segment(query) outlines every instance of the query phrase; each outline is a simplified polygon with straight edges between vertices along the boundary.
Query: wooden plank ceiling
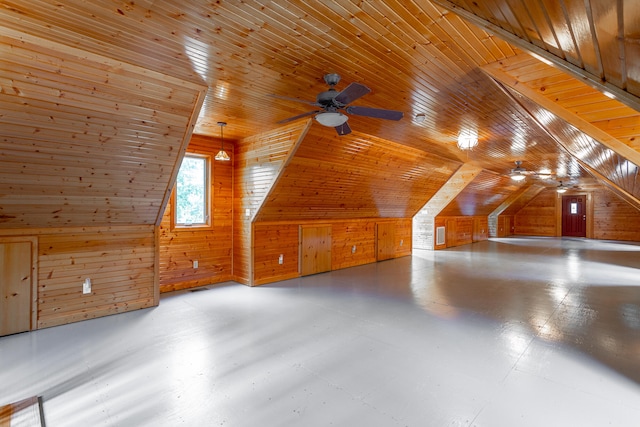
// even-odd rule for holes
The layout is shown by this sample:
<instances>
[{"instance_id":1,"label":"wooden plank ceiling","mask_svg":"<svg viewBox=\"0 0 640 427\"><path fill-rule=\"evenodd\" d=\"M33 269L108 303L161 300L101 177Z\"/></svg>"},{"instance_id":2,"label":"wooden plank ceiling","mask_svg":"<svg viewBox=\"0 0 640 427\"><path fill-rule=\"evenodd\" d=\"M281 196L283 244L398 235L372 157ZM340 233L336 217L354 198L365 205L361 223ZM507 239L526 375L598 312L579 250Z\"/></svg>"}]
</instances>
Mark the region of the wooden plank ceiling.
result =
<instances>
[{"instance_id":1,"label":"wooden plank ceiling","mask_svg":"<svg viewBox=\"0 0 640 427\"><path fill-rule=\"evenodd\" d=\"M359 144L362 138L403 146L441 158L440 162L468 162L497 176L507 175L517 159L530 171L545 169L577 182L590 176L589 164L576 163L575 147L562 146L556 138L563 133L582 132L565 120L553 134L510 92L482 69L530 50L569 73L566 79L548 79L547 89L554 90L577 76L618 99L613 101L638 111L640 88L640 43L640 4L632 2L490 0L485 2L457 1L374 1L328 0L323 2L250 0L246 1L149 0L127 1L77 0L3 0L0 5L1 89L0 227L79 225L121 223L152 223L160 219L182 146L197 116L194 132L218 136L217 121L226 121L225 137L237 141L279 126L277 122L314 108L299 101L311 101L327 87L321 77L331 71L341 75L338 91L355 81L372 89L353 104L402 111L406 117L396 122L350 115L349 122L355 133L337 145ZM608 115L600 131L626 141L629 148L638 153L639 120L619 110ZM289 167L297 168L311 157L317 166L330 161L326 149L297 152ZM471 152L456 148L457 135L469 129L479 134L479 145ZM507 180L496 179L496 193L505 196L513 190ZM411 207L394 206L392 197L386 211L411 213L416 203L411 197ZM318 137L324 146L338 141L338 137ZM425 155L414 155L415 168L420 168ZM262 213L272 219L276 203ZM35 201L43 193L49 198L44 205ZM626 191L631 198L638 197L635 187ZM609 180L614 189L624 185L620 181ZM36 189L42 183L50 183L54 188ZM541 185L557 185L554 179ZM430 179L427 171L419 179ZM630 161L621 155L618 162Z\"/></svg>"}]
</instances>

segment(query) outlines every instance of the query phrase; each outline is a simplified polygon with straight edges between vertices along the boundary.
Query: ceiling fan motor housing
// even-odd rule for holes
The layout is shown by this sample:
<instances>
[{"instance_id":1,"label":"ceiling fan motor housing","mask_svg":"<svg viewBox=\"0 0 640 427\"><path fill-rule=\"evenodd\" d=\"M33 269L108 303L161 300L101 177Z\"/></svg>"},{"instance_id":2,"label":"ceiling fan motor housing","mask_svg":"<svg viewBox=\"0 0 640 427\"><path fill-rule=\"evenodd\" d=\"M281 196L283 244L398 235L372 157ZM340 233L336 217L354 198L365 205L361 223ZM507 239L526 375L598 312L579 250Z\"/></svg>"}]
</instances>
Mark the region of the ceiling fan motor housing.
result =
<instances>
[{"instance_id":1,"label":"ceiling fan motor housing","mask_svg":"<svg viewBox=\"0 0 640 427\"><path fill-rule=\"evenodd\" d=\"M340 80L340 76L336 73L330 73L324 75L324 80L326 84L332 87L336 85Z\"/></svg>"},{"instance_id":2,"label":"ceiling fan motor housing","mask_svg":"<svg viewBox=\"0 0 640 427\"><path fill-rule=\"evenodd\" d=\"M317 95L316 100L317 104L322 105L320 106L326 107L334 105L334 98L338 95L338 91L332 88L330 89L322 92Z\"/></svg>"}]
</instances>

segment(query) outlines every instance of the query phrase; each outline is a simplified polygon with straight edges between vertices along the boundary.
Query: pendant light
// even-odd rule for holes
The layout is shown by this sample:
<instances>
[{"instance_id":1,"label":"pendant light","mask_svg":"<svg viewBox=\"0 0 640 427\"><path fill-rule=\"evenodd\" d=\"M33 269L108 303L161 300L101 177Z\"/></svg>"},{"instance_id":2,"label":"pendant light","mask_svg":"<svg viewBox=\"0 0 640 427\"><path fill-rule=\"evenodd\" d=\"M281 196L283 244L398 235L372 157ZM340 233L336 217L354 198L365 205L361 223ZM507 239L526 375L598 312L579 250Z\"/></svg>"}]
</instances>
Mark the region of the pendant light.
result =
<instances>
[{"instance_id":1,"label":"pendant light","mask_svg":"<svg viewBox=\"0 0 640 427\"><path fill-rule=\"evenodd\" d=\"M223 131L223 127L228 123L224 122L217 122L218 126L220 126L220 128L221 150L216 154L215 159L215 160L222 161L229 161L230 157L224 149Z\"/></svg>"}]
</instances>

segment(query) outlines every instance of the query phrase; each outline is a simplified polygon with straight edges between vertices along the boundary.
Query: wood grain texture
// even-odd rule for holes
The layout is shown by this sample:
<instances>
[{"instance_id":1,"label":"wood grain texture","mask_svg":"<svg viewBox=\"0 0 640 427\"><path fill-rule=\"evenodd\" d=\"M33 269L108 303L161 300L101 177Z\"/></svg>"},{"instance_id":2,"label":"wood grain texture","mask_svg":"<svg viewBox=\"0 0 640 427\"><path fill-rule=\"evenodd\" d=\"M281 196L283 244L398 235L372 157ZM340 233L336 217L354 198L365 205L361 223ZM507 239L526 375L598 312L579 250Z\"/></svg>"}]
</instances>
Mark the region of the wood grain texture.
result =
<instances>
[{"instance_id":1,"label":"wood grain texture","mask_svg":"<svg viewBox=\"0 0 640 427\"><path fill-rule=\"evenodd\" d=\"M634 109L638 109L639 83L638 66L631 58L637 51L637 19L639 12L638 4L631 2L605 3L593 0L574 0L531 2L524 0L495 0L497 8L483 7L474 2L462 0L432 0L437 4L512 43L519 48L533 53L561 69L601 90L608 90Z\"/></svg>"},{"instance_id":2,"label":"wood grain texture","mask_svg":"<svg viewBox=\"0 0 640 427\"><path fill-rule=\"evenodd\" d=\"M451 202L440 211L439 215L448 217L459 216L487 216L493 212L510 194L519 190L521 184L516 183L507 176L499 175L486 171L482 171L466 186L460 192Z\"/></svg>"},{"instance_id":3,"label":"wood grain texture","mask_svg":"<svg viewBox=\"0 0 640 427\"><path fill-rule=\"evenodd\" d=\"M293 123L270 132L262 133L250 138L240 141L236 147L234 163L234 214L233 221L233 276L236 281L250 285L254 277L262 277L262 272L257 276L253 275L254 256L253 251L255 238L253 234L253 222L261 209L266 198L277 181L286 163L305 135L310 125L309 121Z\"/></svg>"},{"instance_id":4,"label":"wood grain texture","mask_svg":"<svg viewBox=\"0 0 640 427\"><path fill-rule=\"evenodd\" d=\"M411 255L412 223L411 218L387 219L366 218L366 219L290 222L286 221L270 222L258 222L254 224L255 249L254 254L255 263L253 267L254 274L252 285L259 285L297 277L302 274L300 269L301 239L300 228L314 231L331 229L330 269L335 270L369 263L376 262L379 245L377 228L381 226L388 231L383 250L388 259ZM281 253L284 259L282 264L278 263Z\"/></svg>"},{"instance_id":5,"label":"wood grain texture","mask_svg":"<svg viewBox=\"0 0 640 427\"><path fill-rule=\"evenodd\" d=\"M300 226L300 249L299 253L300 259L300 275L305 276L330 271L332 270L332 225L304 225Z\"/></svg>"},{"instance_id":6,"label":"wood grain texture","mask_svg":"<svg viewBox=\"0 0 640 427\"><path fill-rule=\"evenodd\" d=\"M254 275L251 281L252 285L259 285L292 278L300 276L299 263L299 256L300 252L299 243L300 241L298 224L261 224L257 223L255 226L254 237L255 241L254 246L254 263L252 270ZM281 254L284 262L279 265L279 258Z\"/></svg>"},{"instance_id":7,"label":"wood grain texture","mask_svg":"<svg viewBox=\"0 0 640 427\"><path fill-rule=\"evenodd\" d=\"M413 216L458 167L458 163L388 141L355 132L349 135L338 136L334 130L314 124L301 142L294 156L290 159L257 215L257 221L336 219L383 217L405 218Z\"/></svg>"},{"instance_id":8,"label":"wood grain texture","mask_svg":"<svg viewBox=\"0 0 640 427\"><path fill-rule=\"evenodd\" d=\"M171 184L175 165L192 129L193 112L203 100L206 87L172 77L95 53L90 54L78 48L4 28L0 43L3 65L0 69L0 127L0 192L3 196L0 212L0 228L153 224L161 213Z\"/></svg>"},{"instance_id":9,"label":"wood grain texture","mask_svg":"<svg viewBox=\"0 0 640 427\"><path fill-rule=\"evenodd\" d=\"M470 244L476 241L486 240L488 237L488 226L487 217L479 216L449 216L439 215L435 220L436 227L441 226L445 226L446 240L444 245L434 245L434 249L438 250L450 247L460 246Z\"/></svg>"},{"instance_id":10,"label":"wood grain texture","mask_svg":"<svg viewBox=\"0 0 640 427\"><path fill-rule=\"evenodd\" d=\"M214 161L214 157L220 148L220 139L199 135L193 135L188 146L188 152L209 155L211 160L211 204L212 227L208 229L186 229L174 228L172 224L172 202L167 206L159 230L159 269L160 291L164 292L216 283L231 280L232 274L233 166L235 156L233 142L226 140L224 146L233 161L227 162ZM198 269L193 268L193 263L198 260Z\"/></svg>"},{"instance_id":11,"label":"wood grain texture","mask_svg":"<svg viewBox=\"0 0 640 427\"><path fill-rule=\"evenodd\" d=\"M32 241L4 241L0 238L0 336L29 331L32 327L31 319L32 311L32 271Z\"/></svg>"},{"instance_id":12,"label":"wood grain texture","mask_svg":"<svg viewBox=\"0 0 640 427\"><path fill-rule=\"evenodd\" d=\"M469 163L465 163L450 176L446 183L442 185L438 191L427 202L413 217L413 247L422 249L433 250L434 246L434 219L450 202L456 198L465 187L475 179L482 169Z\"/></svg>"},{"instance_id":13,"label":"wood grain texture","mask_svg":"<svg viewBox=\"0 0 640 427\"><path fill-rule=\"evenodd\" d=\"M39 235L38 256L38 328L48 327L152 306L154 302L154 288L157 284L154 275L154 233L153 226L114 228L109 230L89 229L79 232L65 232ZM92 293L82 295L82 284L85 278L90 278L92 282Z\"/></svg>"},{"instance_id":14,"label":"wood grain texture","mask_svg":"<svg viewBox=\"0 0 640 427\"><path fill-rule=\"evenodd\" d=\"M594 211L593 215L594 227L594 238L599 239L626 241L640 241L640 212L613 192L604 188L593 193L594 202Z\"/></svg>"},{"instance_id":15,"label":"wood grain texture","mask_svg":"<svg viewBox=\"0 0 640 427\"><path fill-rule=\"evenodd\" d=\"M376 261L375 241L376 221L373 219L364 219L362 220L340 221L332 222L332 268L336 270L349 267L371 263Z\"/></svg>"},{"instance_id":16,"label":"wood grain texture","mask_svg":"<svg viewBox=\"0 0 640 427\"><path fill-rule=\"evenodd\" d=\"M519 55L503 61L485 66L484 70L509 88L521 105L541 122L546 124L547 131L564 147L577 158L589 172L598 171L599 175L625 197L639 198L640 190L637 185L640 161L640 135L639 131L640 113L635 110L576 80L571 79L559 70L541 63L527 55ZM634 165L630 169L628 163ZM550 111L555 117L549 116Z\"/></svg>"},{"instance_id":17,"label":"wood grain texture","mask_svg":"<svg viewBox=\"0 0 640 427\"><path fill-rule=\"evenodd\" d=\"M556 218L557 214L556 210L557 194L553 189L548 189L541 192L514 215L514 224L515 230L514 234L520 235L545 236L553 237L558 235L557 224Z\"/></svg>"}]
</instances>

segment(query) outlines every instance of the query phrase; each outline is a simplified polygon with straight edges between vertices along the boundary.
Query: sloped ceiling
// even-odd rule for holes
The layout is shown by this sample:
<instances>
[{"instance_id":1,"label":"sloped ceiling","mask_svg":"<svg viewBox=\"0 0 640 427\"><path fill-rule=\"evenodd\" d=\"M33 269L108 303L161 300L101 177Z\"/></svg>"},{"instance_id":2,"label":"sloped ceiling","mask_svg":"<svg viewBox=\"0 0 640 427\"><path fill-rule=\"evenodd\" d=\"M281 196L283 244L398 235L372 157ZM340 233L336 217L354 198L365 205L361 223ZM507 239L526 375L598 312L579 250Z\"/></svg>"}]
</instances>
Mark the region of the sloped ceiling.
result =
<instances>
[{"instance_id":1,"label":"sloped ceiling","mask_svg":"<svg viewBox=\"0 0 640 427\"><path fill-rule=\"evenodd\" d=\"M383 217L412 217L424 204L454 173L461 163L358 132L339 137L333 129L315 125L311 127L292 158L287 163L269 196L264 202L257 217L258 221L297 220L326 218L337 219Z\"/></svg>"},{"instance_id":2,"label":"sloped ceiling","mask_svg":"<svg viewBox=\"0 0 640 427\"><path fill-rule=\"evenodd\" d=\"M0 10L1 45L8 60L0 70L2 110L0 189L5 227L132 223L153 223L161 214L185 138L195 123L195 132L218 136L217 121L226 121L225 136L234 141L278 127L277 122L308 110L316 95L327 88L321 76L332 71L342 76L338 91L353 81L369 86L373 91L353 104L404 111L405 118L398 122L351 116L349 122L354 132L398 144L455 162L467 162L498 175L506 175L518 159L530 170L548 167L577 181L590 175L582 168L571 168L574 156L557 142L528 111L480 68L531 50L550 57L557 66L603 90L607 89L623 103L638 110L638 4L634 2L597 2L570 0L558 2L492 1L433 1L386 2L335 0L321 2L150 0L105 2L98 0L3 1ZM468 128L479 132L479 146L470 153L456 148L457 135ZM43 170L58 171L51 187L40 192L50 197L43 206L31 203L38 197L38 184L49 180ZM69 145L78 129L90 129L80 150ZM565 46L562 34L573 37L574 49ZM70 173L73 161L85 168L81 173ZM25 170L21 184L15 182L17 170ZM41 165L40 172L28 169L33 162ZM55 153L47 153L53 140ZM19 153L30 145L29 155Z\"/></svg>"}]
</instances>

